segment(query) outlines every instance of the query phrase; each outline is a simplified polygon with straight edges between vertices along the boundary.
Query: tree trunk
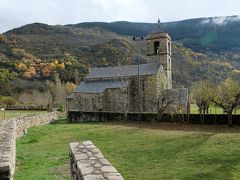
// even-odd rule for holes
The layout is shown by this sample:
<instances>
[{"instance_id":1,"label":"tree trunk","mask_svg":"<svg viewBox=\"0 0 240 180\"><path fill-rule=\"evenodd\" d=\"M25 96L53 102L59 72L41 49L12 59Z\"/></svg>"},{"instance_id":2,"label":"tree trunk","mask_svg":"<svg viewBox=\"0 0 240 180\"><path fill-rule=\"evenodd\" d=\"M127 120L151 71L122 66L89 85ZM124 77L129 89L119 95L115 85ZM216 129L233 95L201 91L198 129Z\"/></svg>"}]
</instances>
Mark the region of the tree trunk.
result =
<instances>
[{"instance_id":1,"label":"tree trunk","mask_svg":"<svg viewBox=\"0 0 240 180\"><path fill-rule=\"evenodd\" d=\"M163 112L159 112L158 115L158 121L161 122L162 120Z\"/></svg>"},{"instance_id":2,"label":"tree trunk","mask_svg":"<svg viewBox=\"0 0 240 180\"><path fill-rule=\"evenodd\" d=\"M232 112L230 113L228 113L228 122L230 127L233 127L232 116Z\"/></svg>"},{"instance_id":3,"label":"tree trunk","mask_svg":"<svg viewBox=\"0 0 240 180\"><path fill-rule=\"evenodd\" d=\"M206 123L205 122L205 113L203 113L202 116L202 124Z\"/></svg>"},{"instance_id":4,"label":"tree trunk","mask_svg":"<svg viewBox=\"0 0 240 180\"><path fill-rule=\"evenodd\" d=\"M202 111L200 115L201 125L203 125L205 120L204 112Z\"/></svg>"}]
</instances>

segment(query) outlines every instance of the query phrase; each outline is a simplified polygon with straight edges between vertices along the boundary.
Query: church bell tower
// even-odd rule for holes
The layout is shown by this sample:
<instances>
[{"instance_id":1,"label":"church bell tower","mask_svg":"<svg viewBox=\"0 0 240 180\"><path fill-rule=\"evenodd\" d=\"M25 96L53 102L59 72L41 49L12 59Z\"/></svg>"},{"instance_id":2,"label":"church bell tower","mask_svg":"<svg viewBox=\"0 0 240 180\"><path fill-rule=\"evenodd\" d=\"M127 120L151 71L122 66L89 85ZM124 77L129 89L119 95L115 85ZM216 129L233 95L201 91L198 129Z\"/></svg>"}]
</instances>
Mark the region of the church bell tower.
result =
<instances>
[{"instance_id":1,"label":"church bell tower","mask_svg":"<svg viewBox=\"0 0 240 180\"><path fill-rule=\"evenodd\" d=\"M160 24L160 20L158 20L158 23L154 31L153 31L147 35L147 55L149 59L150 57L151 62L157 63L162 65L165 72L166 72L167 78L167 87L168 89L172 89L172 74L171 51L171 38L168 33L164 32L161 27Z\"/></svg>"}]
</instances>

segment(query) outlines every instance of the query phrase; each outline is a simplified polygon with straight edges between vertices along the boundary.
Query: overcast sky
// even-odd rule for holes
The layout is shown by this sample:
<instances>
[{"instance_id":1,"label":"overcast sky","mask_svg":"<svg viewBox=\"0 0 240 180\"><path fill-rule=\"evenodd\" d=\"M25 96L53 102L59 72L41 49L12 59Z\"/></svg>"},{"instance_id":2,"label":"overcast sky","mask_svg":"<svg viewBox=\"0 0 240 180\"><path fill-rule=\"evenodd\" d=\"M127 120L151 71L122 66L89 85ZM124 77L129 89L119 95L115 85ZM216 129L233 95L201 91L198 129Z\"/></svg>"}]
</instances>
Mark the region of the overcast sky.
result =
<instances>
[{"instance_id":1,"label":"overcast sky","mask_svg":"<svg viewBox=\"0 0 240 180\"><path fill-rule=\"evenodd\" d=\"M11 29L27 24L35 22L47 23L52 25L59 24L70 24L84 22L101 21L108 22L124 20L138 22L156 22L159 15L162 22L166 22L200 17L223 16L236 15L240 15L240 0L0 0L0 32L4 32Z\"/></svg>"}]
</instances>

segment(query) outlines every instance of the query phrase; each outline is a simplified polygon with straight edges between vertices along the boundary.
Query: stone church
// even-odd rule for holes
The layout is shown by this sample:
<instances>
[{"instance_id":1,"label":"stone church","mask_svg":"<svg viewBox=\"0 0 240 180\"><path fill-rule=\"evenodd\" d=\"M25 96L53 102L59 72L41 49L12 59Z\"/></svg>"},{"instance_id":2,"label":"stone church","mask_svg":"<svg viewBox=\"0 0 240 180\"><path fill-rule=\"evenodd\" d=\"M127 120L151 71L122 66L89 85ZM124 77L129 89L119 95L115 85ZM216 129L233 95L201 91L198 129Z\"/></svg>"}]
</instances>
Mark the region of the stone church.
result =
<instances>
[{"instance_id":1,"label":"stone church","mask_svg":"<svg viewBox=\"0 0 240 180\"><path fill-rule=\"evenodd\" d=\"M140 108L141 112L157 112L157 106L156 101L161 93L164 91L170 92L171 96L167 97L172 99L172 104L179 107L182 112L186 113L188 106L188 89L172 89L172 64L171 53L172 55L171 40L169 34L163 31L160 26L160 22L158 22L156 29L147 35L146 42L147 40L147 55L151 63L147 64L133 65L111 67L93 68L80 84L74 92L66 98L66 107L67 111L75 111L96 112L100 111L121 112L138 112L138 108Z\"/></svg>"}]
</instances>

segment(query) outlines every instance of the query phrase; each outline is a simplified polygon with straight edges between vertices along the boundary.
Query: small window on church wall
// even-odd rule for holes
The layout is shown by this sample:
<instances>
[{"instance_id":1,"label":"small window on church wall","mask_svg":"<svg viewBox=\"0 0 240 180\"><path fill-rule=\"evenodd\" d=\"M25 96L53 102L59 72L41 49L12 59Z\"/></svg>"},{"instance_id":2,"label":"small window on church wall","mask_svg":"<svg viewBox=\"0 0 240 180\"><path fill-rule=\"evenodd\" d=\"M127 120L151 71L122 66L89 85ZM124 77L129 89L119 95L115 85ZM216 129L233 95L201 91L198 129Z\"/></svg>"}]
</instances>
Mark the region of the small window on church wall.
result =
<instances>
[{"instance_id":1,"label":"small window on church wall","mask_svg":"<svg viewBox=\"0 0 240 180\"><path fill-rule=\"evenodd\" d=\"M159 54L159 47L160 45L159 41L155 41L154 44L154 52L155 54Z\"/></svg>"}]
</instances>

